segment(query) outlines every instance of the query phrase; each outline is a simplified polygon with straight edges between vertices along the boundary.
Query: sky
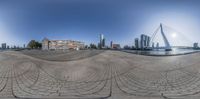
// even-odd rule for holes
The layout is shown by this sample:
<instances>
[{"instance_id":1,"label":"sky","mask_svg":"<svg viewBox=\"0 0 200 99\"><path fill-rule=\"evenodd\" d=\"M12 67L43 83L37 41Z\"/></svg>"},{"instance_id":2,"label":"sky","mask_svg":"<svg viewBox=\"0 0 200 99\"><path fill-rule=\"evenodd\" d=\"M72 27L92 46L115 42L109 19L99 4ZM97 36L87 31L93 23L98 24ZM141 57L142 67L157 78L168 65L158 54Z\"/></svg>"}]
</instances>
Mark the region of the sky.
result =
<instances>
[{"instance_id":1,"label":"sky","mask_svg":"<svg viewBox=\"0 0 200 99\"><path fill-rule=\"evenodd\" d=\"M109 45L110 41L121 44L121 46L134 44L134 39L142 34L152 35L161 22L165 25L164 30L168 38L171 45L188 46L192 46L192 43L196 42L200 42L200 10L200 0L0 0L0 44L5 42L9 45L16 45L23 46L23 44L26 44L33 39L41 42L44 37L55 40L76 40L85 42L85 44L95 43L96 45L99 41L99 34L104 34L106 40L106 44ZM174 31L170 31L170 27L174 29ZM162 37L156 36L160 39Z\"/></svg>"}]
</instances>

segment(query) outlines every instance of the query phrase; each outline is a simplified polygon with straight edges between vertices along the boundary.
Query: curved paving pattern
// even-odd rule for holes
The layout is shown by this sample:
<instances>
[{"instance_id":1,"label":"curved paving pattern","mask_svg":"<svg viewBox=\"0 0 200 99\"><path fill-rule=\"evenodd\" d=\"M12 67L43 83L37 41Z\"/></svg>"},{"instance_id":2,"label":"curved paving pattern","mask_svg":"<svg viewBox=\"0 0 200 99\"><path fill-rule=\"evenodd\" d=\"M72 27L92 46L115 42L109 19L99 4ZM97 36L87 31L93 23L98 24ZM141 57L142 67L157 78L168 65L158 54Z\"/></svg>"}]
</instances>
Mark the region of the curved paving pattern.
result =
<instances>
[{"instance_id":1,"label":"curved paving pattern","mask_svg":"<svg viewBox=\"0 0 200 99\"><path fill-rule=\"evenodd\" d=\"M154 97L151 99L160 98L175 98L192 97L199 97L200 87L200 75L199 71L200 63L199 61L200 57L200 53L179 56L163 57L142 56L138 55L130 54L124 52L114 51L102 51L95 50L91 51L68 52L62 52L57 56L53 56L60 52L53 53L47 52L44 54L38 53L38 55L29 53L24 55L20 52L0 52L0 98L67 98L71 99L72 98L101 99L108 98L115 99L127 96L132 99L137 99L137 97L147 99L144 97ZM76 61L71 61L77 56L83 58L76 58ZM52 61L47 61L49 57ZM63 61L63 57L67 57L67 61L65 58ZM35 57L30 57L26 55L34 56ZM69 58L68 55L72 55Z\"/></svg>"},{"instance_id":2,"label":"curved paving pattern","mask_svg":"<svg viewBox=\"0 0 200 99\"><path fill-rule=\"evenodd\" d=\"M22 51L23 54L37 58L50 61L72 61L86 58L94 56L99 54L105 51L101 50L93 51L92 52L91 54L91 50L82 50L76 51L72 50L68 51L69 50L52 51L44 50L46 51L41 50L43 51L39 50L26 50Z\"/></svg>"}]
</instances>

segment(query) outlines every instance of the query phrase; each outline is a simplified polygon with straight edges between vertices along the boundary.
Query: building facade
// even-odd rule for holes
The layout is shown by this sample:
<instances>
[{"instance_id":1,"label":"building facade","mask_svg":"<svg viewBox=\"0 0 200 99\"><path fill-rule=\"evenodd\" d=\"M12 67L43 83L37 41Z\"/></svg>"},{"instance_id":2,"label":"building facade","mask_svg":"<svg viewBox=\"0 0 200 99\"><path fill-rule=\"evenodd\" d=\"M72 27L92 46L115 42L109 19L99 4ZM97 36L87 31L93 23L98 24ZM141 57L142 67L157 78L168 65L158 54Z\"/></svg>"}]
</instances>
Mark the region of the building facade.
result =
<instances>
[{"instance_id":1,"label":"building facade","mask_svg":"<svg viewBox=\"0 0 200 99\"><path fill-rule=\"evenodd\" d=\"M105 48L105 38L103 34L100 34L100 43L99 44L100 48Z\"/></svg>"},{"instance_id":2,"label":"building facade","mask_svg":"<svg viewBox=\"0 0 200 99\"><path fill-rule=\"evenodd\" d=\"M46 38L45 37L42 41L42 49L45 50L60 50L58 49L62 50L73 49L77 50L85 48L84 47L84 43L79 41L69 40L50 40Z\"/></svg>"},{"instance_id":3,"label":"building facade","mask_svg":"<svg viewBox=\"0 0 200 99\"><path fill-rule=\"evenodd\" d=\"M139 39L137 38L135 38L135 48L138 49L139 49Z\"/></svg>"},{"instance_id":4,"label":"building facade","mask_svg":"<svg viewBox=\"0 0 200 99\"><path fill-rule=\"evenodd\" d=\"M197 49L198 47L199 49L198 43L194 43L193 46L193 48Z\"/></svg>"},{"instance_id":5,"label":"building facade","mask_svg":"<svg viewBox=\"0 0 200 99\"><path fill-rule=\"evenodd\" d=\"M120 44L112 44L112 49L121 49Z\"/></svg>"},{"instance_id":6,"label":"building facade","mask_svg":"<svg viewBox=\"0 0 200 99\"><path fill-rule=\"evenodd\" d=\"M110 44L110 48L113 48L113 41L111 41Z\"/></svg>"},{"instance_id":7,"label":"building facade","mask_svg":"<svg viewBox=\"0 0 200 99\"><path fill-rule=\"evenodd\" d=\"M140 47L141 49L145 49L149 47L150 47L150 37L146 35L142 34L141 36L140 43Z\"/></svg>"},{"instance_id":8,"label":"building facade","mask_svg":"<svg viewBox=\"0 0 200 99\"><path fill-rule=\"evenodd\" d=\"M7 45L6 47L6 43L2 43L2 49L6 49Z\"/></svg>"}]
</instances>

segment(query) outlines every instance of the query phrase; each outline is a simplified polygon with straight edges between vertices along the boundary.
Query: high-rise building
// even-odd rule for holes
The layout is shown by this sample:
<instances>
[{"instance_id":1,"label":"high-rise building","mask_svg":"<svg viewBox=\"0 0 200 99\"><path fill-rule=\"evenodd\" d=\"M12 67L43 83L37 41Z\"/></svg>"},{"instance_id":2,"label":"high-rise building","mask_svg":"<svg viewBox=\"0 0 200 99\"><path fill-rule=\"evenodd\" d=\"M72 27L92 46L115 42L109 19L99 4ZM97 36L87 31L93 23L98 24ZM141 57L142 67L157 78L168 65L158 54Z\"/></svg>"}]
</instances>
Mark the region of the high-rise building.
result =
<instances>
[{"instance_id":1,"label":"high-rise building","mask_svg":"<svg viewBox=\"0 0 200 99\"><path fill-rule=\"evenodd\" d=\"M26 48L26 45L24 43L23 48Z\"/></svg>"},{"instance_id":2,"label":"high-rise building","mask_svg":"<svg viewBox=\"0 0 200 99\"><path fill-rule=\"evenodd\" d=\"M7 46L7 49L10 49L10 46Z\"/></svg>"},{"instance_id":3,"label":"high-rise building","mask_svg":"<svg viewBox=\"0 0 200 99\"><path fill-rule=\"evenodd\" d=\"M103 38L102 47L105 47L105 38Z\"/></svg>"},{"instance_id":4,"label":"high-rise building","mask_svg":"<svg viewBox=\"0 0 200 99\"><path fill-rule=\"evenodd\" d=\"M144 48L144 44L145 36L143 33L140 38L140 48L143 49Z\"/></svg>"},{"instance_id":5,"label":"high-rise building","mask_svg":"<svg viewBox=\"0 0 200 99\"><path fill-rule=\"evenodd\" d=\"M141 36L140 43L140 48L143 49L150 47L150 37L146 35L142 34Z\"/></svg>"},{"instance_id":6,"label":"high-rise building","mask_svg":"<svg viewBox=\"0 0 200 99\"><path fill-rule=\"evenodd\" d=\"M100 48L105 48L105 39L103 34L100 34Z\"/></svg>"},{"instance_id":7,"label":"high-rise building","mask_svg":"<svg viewBox=\"0 0 200 99\"><path fill-rule=\"evenodd\" d=\"M148 38L145 34L144 36L144 48L147 47L147 38Z\"/></svg>"},{"instance_id":8,"label":"high-rise building","mask_svg":"<svg viewBox=\"0 0 200 99\"><path fill-rule=\"evenodd\" d=\"M193 48L197 49L198 47L199 49L198 43L194 43L193 46Z\"/></svg>"},{"instance_id":9,"label":"high-rise building","mask_svg":"<svg viewBox=\"0 0 200 99\"><path fill-rule=\"evenodd\" d=\"M139 49L139 39L137 38L135 38L135 48L138 49Z\"/></svg>"},{"instance_id":10,"label":"high-rise building","mask_svg":"<svg viewBox=\"0 0 200 99\"><path fill-rule=\"evenodd\" d=\"M113 48L113 41L111 41L110 44L110 48Z\"/></svg>"},{"instance_id":11,"label":"high-rise building","mask_svg":"<svg viewBox=\"0 0 200 99\"><path fill-rule=\"evenodd\" d=\"M157 42L156 47L158 50L159 46L159 43Z\"/></svg>"},{"instance_id":12,"label":"high-rise building","mask_svg":"<svg viewBox=\"0 0 200 99\"><path fill-rule=\"evenodd\" d=\"M150 39L151 39L148 35L147 37L147 47L150 47Z\"/></svg>"},{"instance_id":13,"label":"high-rise building","mask_svg":"<svg viewBox=\"0 0 200 99\"><path fill-rule=\"evenodd\" d=\"M154 41L152 44L152 48L154 48Z\"/></svg>"},{"instance_id":14,"label":"high-rise building","mask_svg":"<svg viewBox=\"0 0 200 99\"><path fill-rule=\"evenodd\" d=\"M15 44L14 47L15 50L17 48Z\"/></svg>"},{"instance_id":15,"label":"high-rise building","mask_svg":"<svg viewBox=\"0 0 200 99\"><path fill-rule=\"evenodd\" d=\"M2 49L6 49L6 43L2 43Z\"/></svg>"}]
</instances>

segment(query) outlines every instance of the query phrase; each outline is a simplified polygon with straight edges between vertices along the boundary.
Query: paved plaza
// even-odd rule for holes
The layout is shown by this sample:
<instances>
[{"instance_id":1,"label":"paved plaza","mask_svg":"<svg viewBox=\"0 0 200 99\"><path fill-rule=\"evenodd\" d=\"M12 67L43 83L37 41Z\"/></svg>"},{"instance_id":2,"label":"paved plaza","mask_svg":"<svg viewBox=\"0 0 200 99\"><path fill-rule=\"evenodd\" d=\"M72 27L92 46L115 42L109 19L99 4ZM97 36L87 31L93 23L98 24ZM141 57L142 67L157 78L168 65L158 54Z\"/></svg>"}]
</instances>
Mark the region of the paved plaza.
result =
<instances>
[{"instance_id":1,"label":"paved plaza","mask_svg":"<svg viewBox=\"0 0 200 99\"><path fill-rule=\"evenodd\" d=\"M73 99L199 99L200 95L200 53L186 54L188 55L170 56L162 57L138 55L119 51L103 50L91 50L69 51L51 51L29 50L22 51L8 51L0 52L0 98L49 98L56 99L54 98Z\"/></svg>"}]
</instances>

